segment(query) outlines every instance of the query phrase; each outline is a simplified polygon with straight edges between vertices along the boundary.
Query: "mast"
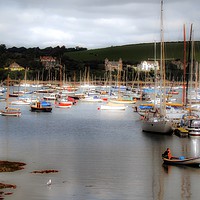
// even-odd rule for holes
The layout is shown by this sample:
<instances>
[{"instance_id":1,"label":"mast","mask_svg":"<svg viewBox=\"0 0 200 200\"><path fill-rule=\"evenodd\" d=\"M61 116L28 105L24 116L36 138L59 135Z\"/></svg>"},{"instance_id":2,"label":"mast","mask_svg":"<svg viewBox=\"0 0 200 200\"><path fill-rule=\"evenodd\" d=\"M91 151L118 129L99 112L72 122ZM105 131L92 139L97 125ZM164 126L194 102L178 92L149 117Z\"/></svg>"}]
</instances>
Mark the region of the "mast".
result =
<instances>
[{"instance_id":1,"label":"mast","mask_svg":"<svg viewBox=\"0 0 200 200\"><path fill-rule=\"evenodd\" d=\"M165 79L165 65L164 48L164 32L163 28L164 30L163 23L163 0L161 0L161 44L160 49L161 47L160 52L160 88L162 92L161 91L160 101L160 113L165 116L166 114L166 96Z\"/></svg>"},{"instance_id":2,"label":"mast","mask_svg":"<svg viewBox=\"0 0 200 200\"><path fill-rule=\"evenodd\" d=\"M189 77L191 62L191 48L192 44L191 46L192 34L192 30L193 24L191 24L190 33L189 47L188 54L188 61L186 71L186 106L189 102L188 101L188 95L189 81Z\"/></svg>"},{"instance_id":3,"label":"mast","mask_svg":"<svg viewBox=\"0 0 200 200\"><path fill-rule=\"evenodd\" d=\"M118 65L117 79L118 85L117 83L118 87L118 99L121 99L120 89L121 81L121 70Z\"/></svg>"},{"instance_id":4,"label":"mast","mask_svg":"<svg viewBox=\"0 0 200 200\"><path fill-rule=\"evenodd\" d=\"M184 33L184 36L183 34L184 38L184 55L183 66L184 70L183 75L183 86L182 101L183 105L186 106L186 82L185 84L186 80L186 38L185 27L185 23L184 25L183 29Z\"/></svg>"},{"instance_id":5,"label":"mast","mask_svg":"<svg viewBox=\"0 0 200 200\"><path fill-rule=\"evenodd\" d=\"M154 47L154 110L156 106L156 96L157 88L156 90L157 86L157 69L156 58L157 60L156 55L156 42L155 40Z\"/></svg>"},{"instance_id":6,"label":"mast","mask_svg":"<svg viewBox=\"0 0 200 200\"><path fill-rule=\"evenodd\" d=\"M25 85L24 90L26 93L27 82L26 84L27 80L27 68L25 68L25 75L24 80L25 78Z\"/></svg>"},{"instance_id":7,"label":"mast","mask_svg":"<svg viewBox=\"0 0 200 200\"><path fill-rule=\"evenodd\" d=\"M191 58L190 67L190 96L189 101L190 109L191 107L192 101L191 96L191 92L193 84L193 74L194 60L193 61L194 53L194 42L192 39L191 46L191 56L190 60ZM191 108L190 110L191 112Z\"/></svg>"},{"instance_id":8,"label":"mast","mask_svg":"<svg viewBox=\"0 0 200 200\"><path fill-rule=\"evenodd\" d=\"M60 74L60 78L59 85L61 88L63 84L62 79L62 66L61 64L59 70Z\"/></svg>"},{"instance_id":9,"label":"mast","mask_svg":"<svg viewBox=\"0 0 200 200\"><path fill-rule=\"evenodd\" d=\"M9 75L8 73L6 85L7 85L6 100L6 108L8 108L9 104L9 100L8 102L9 98L10 89L9 86L9 82L10 80Z\"/></svg>"},{"instance_id":10,"label":"mast","mask_svg":"<svg viewBox=\"0 0 200 200\"><path fill-rule=\"evenodd\" d=\"M198 74L198 63L196 60L194 64L195 68L195 94L196 100L197 102L198 88L198 77L199 79ZM195 49L193 50L195 51ZM194 52L194 53L195 53L196 52Z\"/></svg>"}]
</instances>

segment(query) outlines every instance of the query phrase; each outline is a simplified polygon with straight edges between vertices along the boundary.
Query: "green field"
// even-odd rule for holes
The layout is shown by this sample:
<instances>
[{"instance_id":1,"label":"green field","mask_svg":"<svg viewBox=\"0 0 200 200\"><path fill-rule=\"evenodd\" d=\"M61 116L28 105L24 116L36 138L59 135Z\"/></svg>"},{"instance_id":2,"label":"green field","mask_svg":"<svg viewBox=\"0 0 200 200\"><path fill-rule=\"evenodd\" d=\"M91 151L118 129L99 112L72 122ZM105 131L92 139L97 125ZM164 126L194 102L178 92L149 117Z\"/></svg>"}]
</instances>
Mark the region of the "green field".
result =
<instances>
[{"instance_id":1,"label":"green field","mask_svg":"<svg viewBox=\"0 0 200 200\"><path fill-rule=\"evenodd\" d=\"M150 59L154 59L155 54L158 60L160 56L160 45L158 42L156 45L156 54L154 53L155 51L155 44L153 43L141 43L143 44L138 44L119 46L114 46L105 48L88 50L84 51L72 52L67 52L65 55L71 59L79 61L89 61L93 60L100 61L104 61L106 57L110 60L119 60L119 58L126 62L136 63L141 61ZM168 59L179 59L183 62L184 52L184 43L182 42L166 42L165 45L165 58ZM198 61L200 61L200 41L194 43L194 59ZM187 49L186 51L188 55L189 43L190 42L187 42ZM185 59L188 60L188 58Z\"/></svg>"}]
</instances>

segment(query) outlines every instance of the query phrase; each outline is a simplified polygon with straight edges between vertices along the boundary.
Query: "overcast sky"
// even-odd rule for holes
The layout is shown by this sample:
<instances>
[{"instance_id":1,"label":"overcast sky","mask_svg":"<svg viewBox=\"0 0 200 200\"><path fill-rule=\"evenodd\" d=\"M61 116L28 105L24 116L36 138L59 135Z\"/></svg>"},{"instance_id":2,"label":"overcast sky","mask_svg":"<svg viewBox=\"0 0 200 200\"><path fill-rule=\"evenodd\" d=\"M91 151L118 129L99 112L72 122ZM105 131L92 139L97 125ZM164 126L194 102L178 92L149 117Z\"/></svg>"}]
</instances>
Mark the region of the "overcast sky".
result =
<instances>
[{"instance_id":1,"label":"overcast sky","mask_svg":"<svg viewBox=\"0 0 200 200\"><path fill-rule=\"evenodd\" d=\"M160 0L0 0L0 44L4 44L8 47L16 46L17 47L38 47L42 48L52 46L63 46L70 47L81 46L90 49L129 44L144 43L149 42L160 41ZM189 32L191 23L193 23L194 35L194 40L200 40L200 9L199 0L164 0L164 9L163 13L164 23L164 33L165 41L178 41L183 40L183 24L186 24L186 30L187 38L189 38Z\"/></svg>"}]
</instances>

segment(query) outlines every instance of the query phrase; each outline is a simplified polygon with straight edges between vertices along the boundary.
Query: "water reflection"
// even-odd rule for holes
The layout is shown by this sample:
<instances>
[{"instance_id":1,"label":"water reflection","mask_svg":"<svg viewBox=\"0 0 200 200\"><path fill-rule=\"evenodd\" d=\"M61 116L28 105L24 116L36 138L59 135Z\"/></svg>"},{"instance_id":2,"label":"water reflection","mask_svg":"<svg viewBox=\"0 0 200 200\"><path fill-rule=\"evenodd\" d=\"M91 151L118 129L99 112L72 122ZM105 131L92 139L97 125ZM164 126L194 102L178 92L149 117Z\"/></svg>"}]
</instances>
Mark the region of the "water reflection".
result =
<instances>
[{"instance_id":1,"label":"water reflection","mask_svg":"<svg viewBox=\"0 0 200 200\"><path fill-rule=\"evenodd\" d=\"M170 170L171 166L163 163L162 166L164 170L164 171L166 174L170 173Z\"/></svg>"},{"instance_id":2,"label":"water reflection","mask_svg":"<svg viewBox=\"0 0 200 200\"><path fill-rule=\"evenodd\" d=\"M187 170L182 170L181 183L181 199L191 199L191 185L190 176Z\"/></svg>"},{"instance_id":3,"label":"water reflection","mask_svg":"<svg viewBox=\"0 0 200 200\"><path fill-rule=\"evenodd\" d=\"M125 200L135 199L139 200L150 199L162 200L169 199L188 199L190 200L199 199L200 194L197 183L199 182L200 169L181 166L164 166L161 156L168 146L171 148L173 154L179 156L192 156L199 155L199 138L179 138L175 135L167 136L142 132L138 115L132 112L131 108L123 112L101 112L97 110L97 105L85 104L78 104L70 110L53 110L52 114L38 113L32 113L26 108L22 108L24 114L19 118L15 119L7 118L2 118L0 122L0 154L1 158L7 157L7 159L21 160L27 163L25 170L12 174L1 174L3 179L20 186L14 193L14 200L29 199L55 199L59 200L68 199L78 200L83 199L92 200L96 199ZM58 169L60 173L47 175L33 175L28 172L38 169ZM51 187L47 187L46 183L51 177L52 183Z\"/></svg>"},{"instance_id":4,"label":"water reflection","mask_svg":"<svg viewBox=\"0 0 200 200\"><path fill-rule=\"evenodd\" d=\"M191 155L195 157L196 157L200 156L200 138L198 137L192 137L190 138L191 144Z\"/></svg>"},{"instance_id":5,"label":"water reflection","mask_svg":"<svg viewBox=\"0 0 200 200\"><path fill-rule=\"evenodd\" d=\"M152 164L151 162L152 170L152 198L160 200L167 199L172 199L191 200L196 199L197 193L200 193L195 190L196 186L196 182L198 182L198 178L197 174L200 174L199 168L195 167L186 166L182 166L166 165L162 163L161 155L167 146L173 149L173 154L179 156L183 155L188 157L193 156L200 156L200 139L196 137L197 138L179 138L176 136L167 137L169 136L161 136L153 134L143 133L143 136L148 140L148 146L150 142L152 148L151 152Z\"/></svg>"},{"instance_id":6,"label":"water reflection","mask_svg":"<svg viewBox=\"0 0 200 200\"><path fill-rule=\"evenodd\" d=\"M167 165L163 164L163 167L164 171L168 176L165 177L165 179L168 179L175 175L174 174L174 173L178 173L179 175L179 179L175 180L177 183L177 185L175 186L176 190L179 191L180 189L180 195L181 199L183 200L185 199L190 200L192 195L191 188L192 182L191 184L190 169L191 171L193 167L185 166L175 166ZM179 185L178 183L180 183L180 188L176 186L178 186ZM179 173L180 171L180 175ZM177 179L177 176L176 177ZM173 190L172 191L173 193ZM178 193L177 194L178 196Z\"/></svg>"}]
</instances>

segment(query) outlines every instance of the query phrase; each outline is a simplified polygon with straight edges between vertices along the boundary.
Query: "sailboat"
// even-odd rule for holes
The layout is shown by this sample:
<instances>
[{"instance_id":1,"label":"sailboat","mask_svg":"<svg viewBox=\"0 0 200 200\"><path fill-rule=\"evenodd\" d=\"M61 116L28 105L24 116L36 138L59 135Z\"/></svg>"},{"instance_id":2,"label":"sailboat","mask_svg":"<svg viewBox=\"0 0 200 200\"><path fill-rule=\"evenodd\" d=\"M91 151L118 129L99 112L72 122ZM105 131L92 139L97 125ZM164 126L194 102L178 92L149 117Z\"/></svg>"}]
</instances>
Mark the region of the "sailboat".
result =
<instances>
[{"instance_id":1,"label":"sailboat","mask_svg":"<svg viewBox=\"0 0 200 200\"><path fill-rule=\"evenodd\" d=\"M165 93L166 95L165 80L165 67L164 48L164 41L163 27L163 0L161 2L161 44L160 63L160 86L161 92L163 95L161 93L160 97L160 108L155 110L155 112L150 112L146 115L144 117L142 120L142 130L146 132L151 132L164 134L168 134L172 133L172 124L170 120L166 117L166 100Z\"/></svg>"},{"instance_id":2,"label":"sailboat","mask_svg":"<svg viewBox=\"0 0 200 200\"><path fill-rule=\"evenodd\" d=\"M99 110L125 110L128 106L123 105L125 104L121 104L109 102L107 104L103 104L100 106L101 107L97 109Z\"/></svg>"},{"instance_id":3,"label":"sailboat","mask_svg":"<svg viewBox=\"0 0 200 200\"><path fill-rule=\"evenodd\" d=\"M192 104L192 98L191 94L193 81L193 77L194 59L194 41L192 40L193 26L191 23L190 35L189 48L188 60L187 75L186 79L187 83L186 92L186 105L188 108L188 113L183 116L182 119L181 124L186 131L187 131L189 136L200 136L200 118L198 114L194 112L193 114L194 109L195 111L194 106L198 109L198 104ZM196 78L195 83L197 79L197 76L194 78ZM190 96L189 94L190 92Z\"/></svg>"},{"instance_id":4,"label":"sailboat","mask_svg":"<svg viewBox=\"0 0 200 200\"><path fill-rule=\"evenodd\" d=\"M6 105L5 109L0 111L0 114L3 116L17 116L17 117L21 115L21 113L20 108L15 108L9 107L9 100L8 102L9 98L9 79L10 81L9 76L8 74L7 81L7 86L6 101Z\"/></svg>"},{"instance_id":5,"label":"sailboat","mask_svg":"<svg viewBox=\"0 0 200 200\"><path fill-rule=\"evenodd\" d=\"M117 72L117 74L118 72L117 77L118 86L117 86L114 88L118 90L117 94L117 98L110 98L110 100L109 101L113 103L120 104L135 104L136 102L135 98L134 100L133 97L129 96L125 96L121 94L121 90L126 90L126 86L122 86L121 83L121 72L122 68L121 70L119 66Z\"/></svg>"}]
</instances>

